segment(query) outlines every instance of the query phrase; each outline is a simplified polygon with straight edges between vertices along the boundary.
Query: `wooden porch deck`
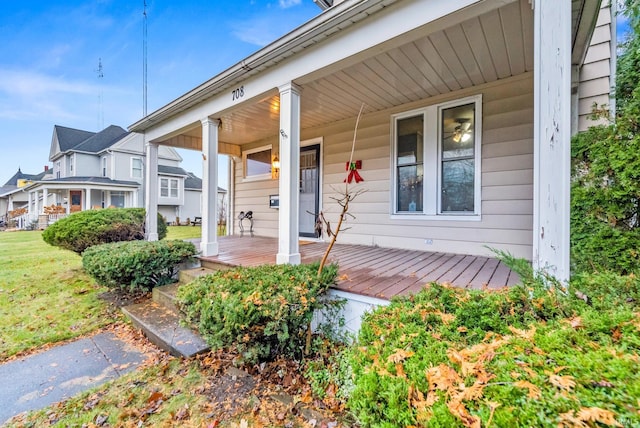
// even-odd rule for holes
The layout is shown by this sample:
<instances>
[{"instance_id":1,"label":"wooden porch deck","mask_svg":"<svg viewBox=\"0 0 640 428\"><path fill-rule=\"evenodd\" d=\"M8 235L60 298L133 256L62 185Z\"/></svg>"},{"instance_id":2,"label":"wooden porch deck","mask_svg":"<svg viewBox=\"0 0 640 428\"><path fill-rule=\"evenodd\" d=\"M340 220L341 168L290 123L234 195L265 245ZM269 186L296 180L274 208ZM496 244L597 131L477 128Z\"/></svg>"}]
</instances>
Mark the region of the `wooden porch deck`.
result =
<instances>
[{"instance_id":1,"label":"wooden porch deck","mask_svg":"<svg viewBox=\"0 0 640 428\"><path fill-rule=\"evenodd\" d=\"M478 289L485 287L495 289L516 284L519 279L518 275L510 270L505 264L494 258L413 250L407 250L343 244L336 243L328 259L339 264L339 279L335 289L388 300L395 295L415 294L428 282L449 283L458 287ZM278 247L277 238L225 236L219 238L219 255L201 259L234 266L255 266L263 264L274 264ZM303 264L320 260L329 243L323 242L300 241L300 251Z\"/></svg>"}]
</instances>

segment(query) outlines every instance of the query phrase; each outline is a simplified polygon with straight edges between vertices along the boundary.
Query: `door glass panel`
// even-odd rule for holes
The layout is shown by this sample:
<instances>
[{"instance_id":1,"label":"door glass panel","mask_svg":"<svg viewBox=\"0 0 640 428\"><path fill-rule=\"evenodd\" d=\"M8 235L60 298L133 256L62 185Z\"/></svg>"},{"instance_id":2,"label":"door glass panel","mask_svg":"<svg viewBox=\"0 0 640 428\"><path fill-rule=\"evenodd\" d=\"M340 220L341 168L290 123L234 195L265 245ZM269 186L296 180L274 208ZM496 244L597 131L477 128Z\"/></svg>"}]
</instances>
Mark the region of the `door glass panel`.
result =
<instances>
[{"instance_id":1,"label":"door glass panel","mask_svg":"<svg viewBox=\"0 0 640 428\"><path fill-rule=\"evenodd\" d=\"M300 159L300 193L299 202L300 206L299 215L299 230L300 236L311 237L315 237L315 224L319 206L319 145L301 148Z\"/></svg>"}]
</instances>

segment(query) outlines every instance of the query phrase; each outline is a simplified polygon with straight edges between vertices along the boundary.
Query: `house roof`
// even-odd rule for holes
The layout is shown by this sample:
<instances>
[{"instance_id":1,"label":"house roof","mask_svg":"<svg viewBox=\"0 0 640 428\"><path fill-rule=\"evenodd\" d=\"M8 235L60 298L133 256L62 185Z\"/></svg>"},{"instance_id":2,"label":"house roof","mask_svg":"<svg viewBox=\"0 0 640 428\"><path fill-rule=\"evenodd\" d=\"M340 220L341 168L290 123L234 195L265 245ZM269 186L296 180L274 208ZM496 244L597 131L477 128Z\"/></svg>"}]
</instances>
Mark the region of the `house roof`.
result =
<instances>
[{"instance_id":1,"label":"house roof","mask_svg":"<svg viewBox=\"0 0 640 428\"><path fill-rule=\"evenodd\" d=\"M116 185L120 185L138 187L140 184L134 181L116 180L111 179L106 177L88 176L84 177L78 176L72 177L66 177L53 179L42 182L44 184L67 183L82 183L99 184Z\"/></svg>"},{"instance_id":2,"label":"house roof","mask_svg":"<svg viewBox=\"0 0 640 428\"><path fill-rule=\"evenodd\" d=\"M4 186L17 186L19 180L23 179L27 180L37 181L43 178L46 172L44 171L38 174L26 174L22 172L20 168L18 168L18 171L6 182Z\"/></svg>"},{"instance_id":3,"label":"house roof","mask_svg":"<svg viewBox=\"0 0 640 428\"><path fill-rule=\"evenodd\" d=\"M58 143L61 151L62 152L68 151L96 134L93 132L70 128L58 125L54 125L54 132L57 136Z\"/></svg>"},{"instance_id":4,"label":"house roof","mask_svg":"<svg viewBox=\"0 0 640 428\"><path fill-rule=\"evenodd\" d=\"M393 108L437 96L533 71L534 65L534 15L527 0L449 2L445 9L455 8L456 3L471 4L438 19L436 8L431 12L421 1L373 0L347 0L328 9L298 28L131 125L129 129L136 132L148 131L149 140L175 147L200 148L202 132L195 110L210 101L211 114L220 120L219 141L239 145L277 135L280 129L278 118L272 113L280 108L277 85L287 79L302 88L300 120L301 129L323 126L357 116L362 104L366 106L364 114ZM593 17L592 3L587 0L573 0L573 46L576 54L581 48L578 26L588 30ZM261 101L240 103L229 106L222 98L229 90L249 83L255 84L256 98L260 92ZM355 36L359 33L366 34L380 28L372 39ZM421 9L426 13L408 15L408 11ZM407 17L406 27L394 20ZM222 110L215 112L218 106L212 100L220 100ZM265 71L276 68L283 72L278 74Z\"/></svg>"},{"instance_id":5,"label":"house roof","mask_svg":"<svg viewBox=\"0 0 640 428\"><path fill-rule=\"evenodd\" d=\"M0 187L0 197L4 196L8 194L13 193L19 189L17 186L13 185L5 185Z\"/></svg>"},{"instance_id":6,"label":"house roof","mask_svg":"<svg viewBox=\"0 0 640 428\"><path fill-rule=\"evenodd\" d=\"M176 175L184 176L188 176L188 174L183 168L179 167L163 165L158 165L158 173Z\"/></svg>"},{"instance_id":7,"label":"house roof","mask_svg":"<svg viewBox=\"0 0 640 428\"><path fill-rule=\"evenodd\" d=\"M202 188L202 179L196 176L192 173L188 171L188 175L185 181L185 188L188 189L194 189L201 190ZM218 188L218 192L220 192L220 188Z\"/></svg>"},{"instance_id":8,"label":"house roof","mask_svg":"<svg viewBox=\"0 0 640 428\"><path fill-rule=\"evenodd\" d=\"M106 149L128 134L129 133L122 128L115 125L110 125L110 126L99 132L92 135L69 149L70 150L92 153L98 153Z\"/></svg>"}]
</instances>

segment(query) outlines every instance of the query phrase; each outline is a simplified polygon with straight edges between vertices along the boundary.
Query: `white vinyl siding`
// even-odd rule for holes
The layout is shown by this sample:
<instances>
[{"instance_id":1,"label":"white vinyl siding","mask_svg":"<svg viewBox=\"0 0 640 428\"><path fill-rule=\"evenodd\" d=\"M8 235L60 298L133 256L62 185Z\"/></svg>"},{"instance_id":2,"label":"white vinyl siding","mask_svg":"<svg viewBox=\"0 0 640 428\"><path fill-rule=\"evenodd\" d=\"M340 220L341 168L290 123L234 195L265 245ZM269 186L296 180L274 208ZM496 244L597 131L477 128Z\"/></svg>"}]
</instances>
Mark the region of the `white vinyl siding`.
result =
<instances>
[{"instance_id":1,"label":"white vinyl siding","mask_svg":"<svg viewBox=\"0 0 640 428\"><path fill-rule=\"evenodd\" d=\"M577 131L585 131L588 127L606 123L606 119L601 118L595 121L590 118L595 103L600 108L611 108L612 99L610 95L615 72L612 68L612 64L615 42L612 44L612 28L611 9L607 1L603 1L593 35L585 57L584 63L580 70L578 93L578 118Z\"/></svg>"},{"instance_id":2,"label":"white vinyl siding","mask_svg":"<svg viewBox=\"0 0 640 428\"><path fill-rule=\"evenodd\" d=\"M346 243L480 255L493 255L489 247L511 252L516 257L532 259L533 186L533 73L526 73L518 76L405 105L392 109L364 115L359 123L354 159L362 161L361 175L365 181L349 188L367 190L350 204L350 211L356 218L348 219L345 226L350 228L339 235L339 243ZM481 188L479 205L481 216L475 216L475 221L459 221L458 216L447 215L445 219L394 218L390 213L393 202L392 162L390 156L391 127L392 116L477 95L482 95L482 115L476 116L482 127L480 154ZM334 199L337 195L336 191L344 188L345 164L349 159L354 130L355 118L348 118L330 125L303 130L301 139L323 136L323 165L322 204L324 214L332 224L336 224L338 209ZM278 211L267 207L269 195L278 193L278 180L244 182L242 162L237 162L235 170L235 217L241 211L253 210L254 214L254 230L257 235L277 237L278 233ZM275 135L272 140L257 142L242 149L279 143ZM236 220L235 233L238 229Z\"/></svg>"}]
</instances>

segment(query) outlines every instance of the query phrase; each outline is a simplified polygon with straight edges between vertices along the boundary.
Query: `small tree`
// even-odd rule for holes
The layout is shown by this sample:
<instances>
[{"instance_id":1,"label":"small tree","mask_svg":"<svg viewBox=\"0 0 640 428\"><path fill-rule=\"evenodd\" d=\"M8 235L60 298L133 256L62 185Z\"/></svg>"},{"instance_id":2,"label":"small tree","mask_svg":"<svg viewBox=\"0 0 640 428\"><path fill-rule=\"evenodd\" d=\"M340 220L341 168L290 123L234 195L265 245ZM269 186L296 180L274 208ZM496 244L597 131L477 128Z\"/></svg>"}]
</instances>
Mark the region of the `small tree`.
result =
<instances>
[{"instance_id":1,"label":"small tree","mask_svg":"<svg viewBox=\"0 0 640 428\"><path fill-rule=\"evenodd\" d=\"M571 233L573 266L575 271L611 269L623 273L640 271L640 37L640 4L636 1L627 0L625 14L629 17L632 32L624 43L618 61L616 98L617 114L610 125L593 127L575 137L572 142L572 196ZM602 113L607 110L600 110L595 113Z\"/></svg>"}]
</instances>

